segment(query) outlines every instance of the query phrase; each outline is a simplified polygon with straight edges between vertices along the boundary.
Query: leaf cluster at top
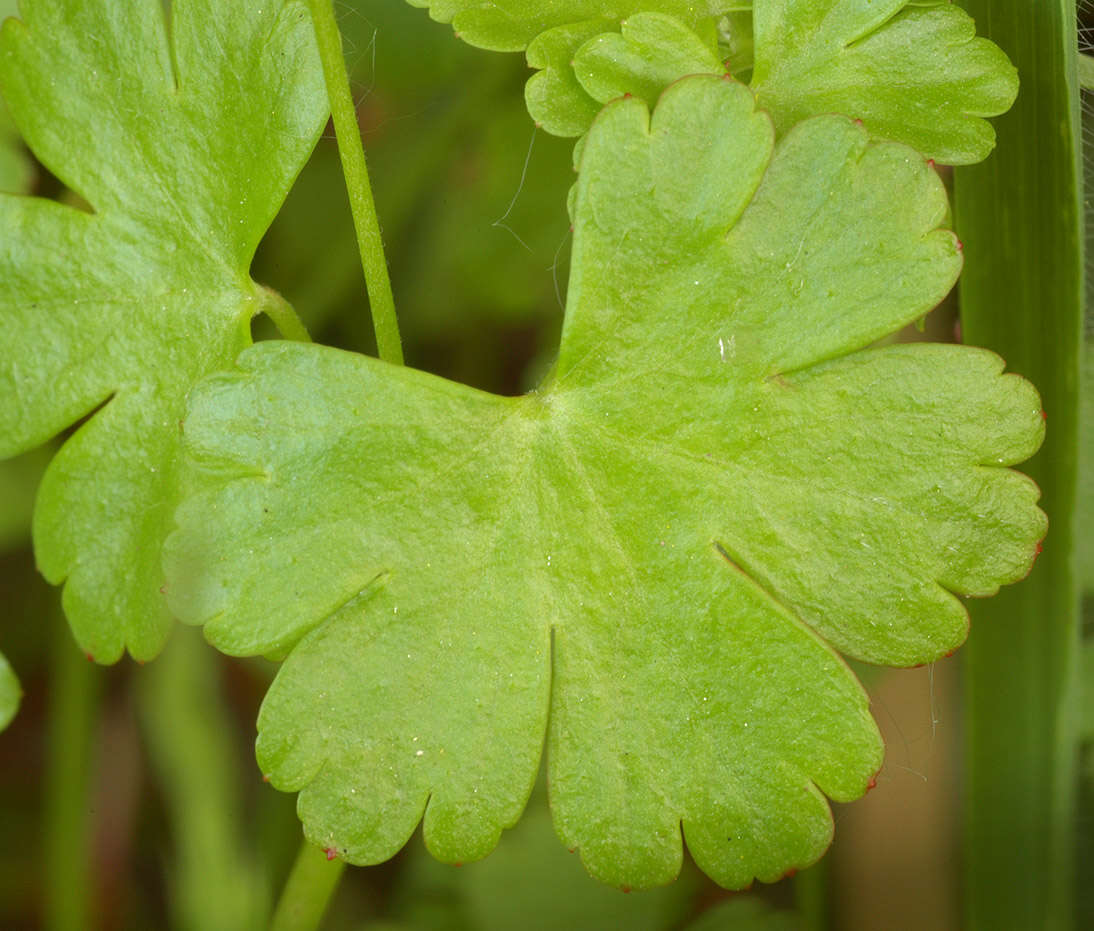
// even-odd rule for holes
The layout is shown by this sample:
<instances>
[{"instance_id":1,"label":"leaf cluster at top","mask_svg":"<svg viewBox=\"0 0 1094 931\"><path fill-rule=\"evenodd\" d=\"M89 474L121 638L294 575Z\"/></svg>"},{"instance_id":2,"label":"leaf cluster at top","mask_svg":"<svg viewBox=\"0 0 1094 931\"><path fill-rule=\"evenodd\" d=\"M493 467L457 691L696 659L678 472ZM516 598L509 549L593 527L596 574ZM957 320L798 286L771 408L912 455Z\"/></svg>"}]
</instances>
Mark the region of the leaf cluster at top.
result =
<instances>
[{"instance_id":1,"label":"leaf cluster at top","mask_svg":"<svg viewBox=\"0 0 1094 931\"><path fill-rule=\"evenodd\" d=\"M908 143L930 158L949 164L967 164L983 160L994 146L994 132L985 118L1006 112L1015 98L1018 76L999 47L977 36L970 16L944 0L759 0L743 8L739 0L617 0L606 4L576 0L548 4L518 0L485 3L474 0L422 1L436 20L451 21L463 39L488 49L526 50L529 64L540 71L528 81L526 96L531 115L551 133L574 136L584 133L603 104L627 92L653 103L664 88L685 74L726 72L748 78L759 102L782 131L809 115L834 111L861 119L874 136Z\"/></svg>"},{"instance_id":2,"label":"leaf cluster at top","mask_svg":"<svg viewBox=\"0 0 1094 931\"><path fill-rule=\"evenodd\" d=\"M307 836L358 864L389 858L424 820L425 843L438 858L458 862L485 856L525 807L545 745L555 828L597 878L625 887L663 884L679 871L684 839L700 868L728 888L776 878L821 856L833 832L827 800L860 796L881 764L882 746L865 694L838 654L899 666L936 659L964 640L968 617L958 595L987 595L1027 573L1045 526L1033 482L1008 468L1035 452L1044 432L1037 393L989 352L951 345L870 346L930 310L950 291L962 263L942 184L923 152L971 161L991 147L990 127L972 113L998 113L1014 95L1014 73L998 49L969 35L967 17L949 8L847 0L757 0L752 15L752 89L714 69L735 13L729 4L434 3L430 11L482 46L548 50L583 35L571 76L590 101L574 199L573 261L559 358L538 391L509 399L335 349L273 341L246 348L250 316L277 303L247 275L252 252L316 138L325 114L307 10L296 0L176 4L168 31L160 0L30 0L0 34L0 81L19 128L40 159L90 206L0 197L0 389L0 450L15 454L88 417L50 464L35 513L35 546L44 574L66 584L66 608L80 643L100 660L155 654L174 613L227 653L286 656L259 716L258 759L275 786L297 792ZM923 96L938 113L929 121L911 98Z\"/></svg>"}]
</instances>

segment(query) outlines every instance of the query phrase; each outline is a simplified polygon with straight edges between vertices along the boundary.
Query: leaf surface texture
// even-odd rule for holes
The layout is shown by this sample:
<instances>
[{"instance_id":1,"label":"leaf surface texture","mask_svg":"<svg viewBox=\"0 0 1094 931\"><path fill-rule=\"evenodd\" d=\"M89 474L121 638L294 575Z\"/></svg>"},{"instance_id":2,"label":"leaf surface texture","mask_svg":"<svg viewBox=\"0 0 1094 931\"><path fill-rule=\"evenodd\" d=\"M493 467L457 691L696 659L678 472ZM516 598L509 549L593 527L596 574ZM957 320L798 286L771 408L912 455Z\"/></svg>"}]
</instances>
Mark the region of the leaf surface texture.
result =
<instances>
[{"instance_id":1,"label":"leaf surface texture","mask_svg":"<svg viewBox=\"0 0 1094 931\"><path fill-rule=\"evenodd\" d=\"M965 12L950 3L910 3L906 0L755 0L752 9L752 58L746 66L760 106L770 112L780 134L807 116L836 112L863 120L873 136L900 141L945 164L970 164L984 159L994 146L994 132L986 118L1004 113L1015 99L1019 83L1015 69L997 45L975 35L975 24ZM653 104L662 90L675 80L692 73L718 73L735 64L733 50L743 38L741 16L726 20L715 11L703 17L692 7L685 16L669 5L646 5L613 20L593 18L561 24L538 34L527 47L528 63L540 71L527 82L526 99L533 118L555 135L578 136L585 132L603 103L629 92Z\"/></svg>"},{"instance_id":2,"label":"leaf surface texture","mask_svg":"<svg viewBox=\"0 0 1094 931\"><path fill-rule=\"evenodd\" d=\"M44 164L88 205L87 210L39 199L0 196L0 423L0 457L19 453L84 420L53 460L41 485L34 520L35 556L50 582L67 581L63 601L78 642L101 663L116 660L126 647L141 660L157 654L169 628L159 551L174 506L179 428L186 392L199 377L227 365L249 340L249 320L263 305L263 293L247 275L253 252L321 131L325 99L306 7L296 0L180 0L171 6L169 24L161 0L23 0L22 19L7 19L0 34L0 76L4 97L26 141Z\"/></svg>"},{"instance_id":3,"label":"leaf surface texture","mask_svg":"<svg viewBox=\"0 0 1094 931\"><path fill-rule=\"evenodd\" d=\"M1033 482L1008 468L1038 448L1043 429L1037 393L988 352L953 346L864 347L927 312L950 290L961 264L941 181L921 156L903 145L871 142L864 128L836 115L805 120L776 145L774 127L742 84L700 75L673 84L652 115L638 98L611 103L593 125L581 160L567 317L555 371L535 394L508 399L334 349L269 342L243 352L236 371L211 377L193 392L185 443L205 487L182 505L166 549L172 607L229 654L289 654L261 709L258 760L276 787L297 792L307 836L358 864L382 861L400 849L424 816L425 842L437 857L457 863L486 855L526 804L545 739L555 828L597 878L621 886L657 886L678 873L684 839L698 865L731 889L815 861L833 832L827 800L857 798L881 764L882 746L863 691L836 651L874 662L909 664L936 659L964 640L968 617L956 593L985 594L1026 574L1045 526Z\"/></svg>"}]
</instances>

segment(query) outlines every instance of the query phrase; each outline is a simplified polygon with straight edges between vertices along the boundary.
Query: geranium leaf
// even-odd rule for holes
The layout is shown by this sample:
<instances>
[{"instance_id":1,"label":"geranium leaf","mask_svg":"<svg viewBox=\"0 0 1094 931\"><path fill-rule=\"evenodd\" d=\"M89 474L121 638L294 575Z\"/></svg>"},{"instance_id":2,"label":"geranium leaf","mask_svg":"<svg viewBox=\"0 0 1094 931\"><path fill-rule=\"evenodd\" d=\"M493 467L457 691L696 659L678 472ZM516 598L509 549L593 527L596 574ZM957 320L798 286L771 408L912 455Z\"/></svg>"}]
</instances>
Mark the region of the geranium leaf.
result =
<instances>
[{"instance_id":1,"label":"geranium leaf","mask_svg":"<svg viewBox=\"0 0 1094 931\"><path fill-rule=\"evenodd\" d=\"M589 40L578 49L572 65L579 81L592 98L602 104L628 93L655 102L666 87L684 75L724 72L716 53L717 43L706 42L676 19L662 14L645 13L632 16L622 24L620 33L606 33Z\"/></svg>"},{"instance_id":2,"label":"geranium leaf","mask_svg":"<svg viewBox=\"0 0 1094 931\"><path fill-rule=\"evenodd\" d=\"M976 37L973 20L957 6L947 3L921 5L902 0L757 0L753 5L755 57L752 85L762 106L770 110L781 132L808 115L835 111L863 119L873 135L908 143L930 157L947 164L970 164L984 159L994 146L995 132L984 117L999 115L1011 106L1018 91L1018 75L1004 53L990 41Z\"/></svg>"},{"instance_id":3,"label":"geranium leaf","mask_svg":"<svg viewBox=\"0 0 1094 931\"><path fill-rule=\"evenodd\" d=\"M753 4L754 48L748 47L752 86L762 107L770 111L780 134L807 116L835 112L862 119L875 137L901 141L942 162L961 165L984 159L994 145L994 131L984 118L1006 112L1017 94L1017 75L1004 53L989 40L976 38L974 23L963 11L949 4L911 4L903 0L758 0ZM528 63L541 71L529 80L525 96L532 117L551 133L576 137L587 129L599 105L628 92L652 103L669 83L690 73L721 73L725 68L718 56L732 51L717 44L715 14L682 16L677 10L659 6L657 12L636 12L623 21L591 20L547 30L528 45ZM741 19L736 17L731 42L739 46Z\"/></svg>"},{"instance_id":4,"label":"geranium leaf","mask_svg":"<svg viewBox=\"0 0 1094 931\"><path fill-rule=\"evenodd\" d=\"M684 838L699 867L728 888L776 878L821 856L833 832L827 801L857 798L881 764L881 743L859 684L832 647L871 661L907 664L935 659L963 641L967 615L954 592L984 594L1028 571L1045 524L1032 481L1006 468L1036 450L1043 430L1037 393L983 350L925 345L865 350L872 341L929 311L950 289L961 265L941 181L919 154L897 143L874 144L852 120L827 115L804 122L775 146L773 126L744 86L718 77L689 77L669 87L652 116L638 98L610 103L587 136L578 183L572 272L559 362L539 392L506 399L332 349L270 342L243 352L236 371L211 378L195 389L184 433L203 489L181 505L166 552L172 606L228 653L289 652L259 718L258 760L277 787L296 791L307 836L359 864L393 855L423 816L426 845L449 862L484 856L518 816L533 782L545 732L555 828L597 878L624 887L668 882L680 866Z\"/></svg>"},{"instance_id":5,"label":"geranium leaf","mask_svg":"<svg viewBox=\"0 0 1094 931\"><path fill-rule=\"evenodd\" d=\"M22 692L18 681L6 658L0 653L0 731L4 730L15 715L21 700Z\"/></svg>"},{"instance_id":6,"label":"geranium leaf","mask_svg":"<svg viewBox=\"0 0 1094 931\"><path fill-rule=\"evenodd\" d=\"M525 98L531 117L548 132L562 136L579 136L585 132L603 103L629 93L652 103L670 83L687 74L724 72L716 54L718 47L714 19L710 16L686 23L677 17L663 13L640 12L620 22L600 19L556 27L541 34L527 48L528 65L540 70L527 81ZM695 30L703 31L702 39Z\"/></svg>"},{"instance_id":7,"label":"geranium leaf","mask_svg":"<svg viewBox=\"0 0 1094 931\"><path fill-rule=\"evenodd\" d=\"M174 4L168 31L162 0L23 0L21 20L7 20L0 35L0 85L23 136L43 163L90 204L89 212L34 198L0 197L0 391L0 457L29 449L92 413L55 457L41 485L34 522L37 563L54 584L66 580L64 605L80 646L101 662L115 661L126 647L142 660L159 652L168 628L159 552L174 503L179 426L185 394L198 378L229 363L249 340L249 321L267 297L247 276L253 251L318 137L326 99L306 8L294 0L191 0Z\"/></svg>"}]
</instances>

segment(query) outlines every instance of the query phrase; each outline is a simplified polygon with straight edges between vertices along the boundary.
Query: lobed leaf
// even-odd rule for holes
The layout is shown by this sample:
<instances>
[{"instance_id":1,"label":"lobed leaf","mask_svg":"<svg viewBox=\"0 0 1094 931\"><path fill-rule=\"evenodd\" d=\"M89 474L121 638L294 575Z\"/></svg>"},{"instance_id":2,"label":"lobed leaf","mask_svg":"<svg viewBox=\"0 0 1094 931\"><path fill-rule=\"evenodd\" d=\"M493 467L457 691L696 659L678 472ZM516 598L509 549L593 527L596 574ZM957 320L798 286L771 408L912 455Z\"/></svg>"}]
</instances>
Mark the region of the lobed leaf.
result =
<instances>
[{"instance_id":1,"label":"lobed leaf","mask_svg":"<svg viewBox=\"0 0 1094 931\"><path fill-rule=\"evenodd\" d=\"M974 21L956 5L942 3L922 5L903 0L757 0L753 5L755 56L752 86L762 106L770 110L780 132L813 113L838 112L861 118L874 136L902 141L942 163L960 165L982 161L994 146L995 132L985 118L1002 114L1012 106L1018 90L1018 74L1003 51L987 39L976 38Z\"/></svg>"},{"instance_id":2,"label":"lobed leaf","mask_svg":"<svg viewBox=\"0 0 1094 931\"><path fill-rule=\"evenodd\" d=\"M289 653L259 715L258 761L276 787L296 792L307 837L356 863L378 862L398 851L423 817L426 846L443 861L481 858L519 817L533 783L545 734L555 828L599 880L634 888L667 882L679 871L684 838L698 866L727 888L776 878L821 856L833 832L827 801L857 798L881 764L882 746L863 691L835 650L872 661L907 664L933 660L962 642L968 621L958 594L983 594L1026 573L1045 525L1032 481L1006 468L1035 451L1044 432L1037 393L983 350L940 346L864 347L929 310L950 290L961 264L941 181L919 154L897 143L876 144L851 120L830 115L805 121L779 141L746 87L719 77L690 77L671 86L652 115L638 98L611 103L593 125L581 160L567 314L557 366L540 390L519 399L492 396L424 374L326 348L269 342L243 352L236 370L207 380L193 391L184 437L201 489L182 505L165 551L172 607L227 653Z\"/></svg>"},{"instance_id":3,"label":"lobed leaf","mask_svg":"<svg viewBox=\"0 0 1094 931\"><path fill-rule=\"evenodd\" d=\"M903 0L758 0L753 5L754 43L750 85L781 133L808 116L834 112L863 120L873 136L904 142L942 163L967 164L983 160L994 146L994 132L985 118L1005 112L1014 101L1018 86L1017 73L1003 52L988 40L976 37L974 23L961 9L946 3L913 4ZM541 34L528 45L528 63L541 71L529 80L525 96L533 118L555 135L578 136L585 132L602 103L628 93L652 103L676 79L692 73L720 73L733 62L732 49L719 45L715 15L690 20L667 8L653 12L636 12L620 24L593 20L556 27ZM729 37L734 46L742 43L740 35ZM739 34L739 16L730 25ZM726 66L718 58L730 52Z\"/></svg>"},{"instance_id":4,"label":"lobed leaf","mask_svg":"<svg viewBox=\"0 0 1094 931\"><path fill-rule=\"evenodd\" d=\"M528 80L524 97L531 117L552 135L581 136L588 128L603 103L628 93L653 103L667 86L684 75L699 73L721 73L725 70L718 58L718 38L713 18L683 20L661 12L636 12L621 22L599 19L564 25L543 32L527 46L527 64L540 71Z\"/></svg>"},{"instance_id":5,"label":"lobed leaf","mask_svg":"<svg viewBox=\"0 0 1094 931\"><path fill-rule=\"evenodd\" d=\"M306 9L299 0L178 0L171 9L170 31L161 0L22 0L22 20L8 19L0 33L0 85L16 122L38 159L90 205L88 211L32 198L0 196L0 392L0 456L14 456L83 421L54 458L41 485L34 517L36 555L41 572L54 584L66 580L64 606L80 646L101 662L115 661L127 646L136 658L148 659L161 649L170 621L161 590L160 546L174 509L179 425L187 390L201 376L226 366L249 340L249 319L264 306L265 294L247 275L254 250L319 135L326 98Z\"/></svg>"}]
</instances>

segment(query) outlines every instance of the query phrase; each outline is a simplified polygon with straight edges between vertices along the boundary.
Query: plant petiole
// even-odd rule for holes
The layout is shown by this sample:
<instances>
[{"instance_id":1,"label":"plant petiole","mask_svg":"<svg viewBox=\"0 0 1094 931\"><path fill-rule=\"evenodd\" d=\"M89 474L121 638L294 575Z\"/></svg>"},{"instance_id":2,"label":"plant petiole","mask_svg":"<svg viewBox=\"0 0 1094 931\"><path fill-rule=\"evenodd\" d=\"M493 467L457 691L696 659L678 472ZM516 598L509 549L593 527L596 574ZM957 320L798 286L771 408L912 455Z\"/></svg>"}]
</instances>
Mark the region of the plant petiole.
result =
<instances>
[{"instance_id":1,"label":"plant petiole","mask_svg":"<svg viewBox=\"0 0 1094 931\"><path fill-rule=\"evenodd\" d=\"M370 304L379 356L383 361L403 365L403 353L379 223L372 194L361 136L344 61L341 38L334 13L332 0L309 0L333 118Z\"/></svg>"}]
</instances>

